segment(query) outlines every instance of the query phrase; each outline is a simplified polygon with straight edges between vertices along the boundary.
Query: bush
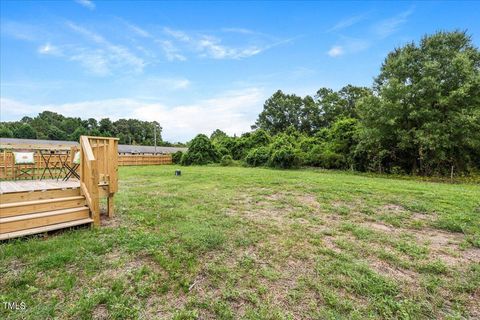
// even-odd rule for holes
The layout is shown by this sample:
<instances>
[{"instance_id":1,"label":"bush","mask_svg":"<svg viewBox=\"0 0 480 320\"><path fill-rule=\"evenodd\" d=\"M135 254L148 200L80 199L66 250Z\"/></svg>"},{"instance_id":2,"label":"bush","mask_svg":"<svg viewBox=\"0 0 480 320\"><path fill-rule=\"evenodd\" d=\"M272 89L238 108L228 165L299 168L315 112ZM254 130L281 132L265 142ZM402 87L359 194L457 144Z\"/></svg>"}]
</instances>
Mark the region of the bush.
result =
<instances>
[{"instance_id":1,"label":"bush","mask_svg":"<svg viewBox=\"0 0 480 320\"><path fill-rule=\"evenodd\" d=\"M273 167L279 168L286 169L294 167L298 165L299 161L298 157L294 149L290 146L284 146L279 149L275 150L272 154L269 161L269 165Z\"/></svg>"},{"instance_id":2,"label":"bush","mask_svg":"<svg viewBox=\"0 0 480 320\"><path fill-rule=\"evenodd\" d=\"M324 149L321 155L321 160L320 164L323 168L330 169L338 169L345 168L346 165L345 156L341 154L335 152L327 148L325 149Z\"/></svg>"},{"instance_id":3,"label":"bush","mask_svg":"<svg viewBox=\"0 0 480 320\"><path fill-rule=\"evenodd\" d=\"M232 156L228 155L225 155L221 158L220 163L223 166L232 166L234 163Z\"/></svg>"},{"instance_id":4,"label":"bush","mask_svg":"<svg viewBox=\"0 0 480 320\"><path fill-rule=\"evenodd\" d=\"M260 148L253 149L248 153L245 159L246 163L251 166L261 166L267 164L268 161L270 157L270 150L266 147L258 147Z\"/></svg>"},{"instance_id":5,"label":"bush","mask_svg":"<svg viewBox=\"0 0 480 320\"><path fill-rule=\"evenodd\" d=\"M188 151L182 155L181 162L182 165L202 165L210 163L218 162L220 158L218 152L207 136L203 134L198 134L189 144Z\"/></svg>"},{"instance_id":6,"label":"bush","mask_svg":"<svg viewBox=\"0 0 480 320\"><path fill-rule=\"evenodd\" d=\"M316 167L322 166L322 162L323 146L321 145L315 145L306 153L305 160L305 164L311 166L318 166Z\"/></svg>"},{"instance_id":7,"label":"bush","mask_svg":"<svg viewBox=\"0 0 480 320\"><path fill-rule=\"evenodd\" d=\"M179 150L179 151L176 152L172 154L172 160L173 164L179 164L181 161L183 154L183 152Z\"/></svg>"},{"instance_id":8,"label":"bush","mask_svg":"<svg viewBox=\"0 0 480 320\"><path fill-rule=\"evenodd\" d=\"M216 146L217 151L219 155L220 156L222 157L226 155L230 155L230 153L228 149L223 146Z\"/></svg>"}]
</instances>

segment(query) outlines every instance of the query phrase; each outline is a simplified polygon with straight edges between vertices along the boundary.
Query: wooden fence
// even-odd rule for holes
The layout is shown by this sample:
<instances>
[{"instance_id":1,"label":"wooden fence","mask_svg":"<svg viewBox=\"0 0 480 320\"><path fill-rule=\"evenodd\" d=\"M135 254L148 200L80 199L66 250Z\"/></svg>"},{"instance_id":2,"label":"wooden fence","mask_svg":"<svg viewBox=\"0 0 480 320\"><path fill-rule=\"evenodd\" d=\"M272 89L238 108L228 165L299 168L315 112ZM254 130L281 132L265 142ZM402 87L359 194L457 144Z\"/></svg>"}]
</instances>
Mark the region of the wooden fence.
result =
<instances>
[{"instance_id":1,"label":"wooden fence","mask_svg":"<svg viewBox=\"0 0 480 320\"><path fill-rule=\"evenodd\" d=\"M20 170L30 169L34 179L40 179L44 171L46 164L39 151L37 150L34 155L35 165L28 165L14 166L13 153L9 151L4 150L0 156L0 179L13 179L15 169ZM49 157L49 166L50 170L45 171L44 178L49 179L56 178L60 172L61 164L66 161L69 162L68 160L69 154L65 153L63 154L59 154L45 155L45 157ZM25 177L21 177L21 179L25 179ZM62 170L66 173L65 169Z\"/></svg>"},{"instance_id":2,"label":"wooden fence","mask_svg":"<svg viewBox=\"0 0 480 320\"><path fill-rule=\"evenodd\" d=\"M172 158L171 154L152 155L148 154L139 154L135 155L129 154L120 154L118 160L120 166L151 165L161 165L172 164Z\"/></svg>"},{"instance_id":3,"label":"wooden fence","mask_svg":"<svg viewBox=\"0 0 480 320\"><path fill-rule=\"evenodd\" d=\"M150 165L161 165L172 164L172 156L168 154L149 155L145 154L119 154L118 159L118 165L121 166ZM15 168L13 160L13 155L11 151L5 150L0 153L0 179L4 179L6 180L14 178L14 172ZM59 173L59 169L52 169L55 165L60 168L60 160L71 162L68 158L70 155L66 154L58 154L46 155L46 157L51 156L49 163L49 167L51 168L51 175L49 170L46 170L44 177L48 179L56 178ZM34 157L35 161L35 166L26 165L17 167L18 169L25 168L34 167L34 179L40 179L43 173L45 166L45 161L43 160L39 150L37 150Z\"/></svg>"}]
</instances>

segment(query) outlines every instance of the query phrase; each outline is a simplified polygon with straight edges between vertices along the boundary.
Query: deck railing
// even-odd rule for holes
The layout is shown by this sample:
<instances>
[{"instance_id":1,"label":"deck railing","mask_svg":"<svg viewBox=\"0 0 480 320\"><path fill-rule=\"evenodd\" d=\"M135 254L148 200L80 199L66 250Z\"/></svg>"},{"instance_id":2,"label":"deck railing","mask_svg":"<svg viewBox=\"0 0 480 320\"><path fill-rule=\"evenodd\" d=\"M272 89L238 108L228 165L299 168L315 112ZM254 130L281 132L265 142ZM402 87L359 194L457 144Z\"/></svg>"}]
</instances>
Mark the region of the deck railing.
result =
<instances>
[{"instance_id":1,"label":"deck railing","mask_svg":"<svg viewBox=\"0 0 480 320\"><path fill-rule=\"evenodd\" d=\"M107 196L108 202L108 212L109 216L113 216L113 195L118 189L118 139L116 138L81 136L80 141L81 158L80 165L80 185L82 193L85 197L91 212L95 225L100 225L100 204L99 200L101 192Z\"/></svg>"}]
</instances>

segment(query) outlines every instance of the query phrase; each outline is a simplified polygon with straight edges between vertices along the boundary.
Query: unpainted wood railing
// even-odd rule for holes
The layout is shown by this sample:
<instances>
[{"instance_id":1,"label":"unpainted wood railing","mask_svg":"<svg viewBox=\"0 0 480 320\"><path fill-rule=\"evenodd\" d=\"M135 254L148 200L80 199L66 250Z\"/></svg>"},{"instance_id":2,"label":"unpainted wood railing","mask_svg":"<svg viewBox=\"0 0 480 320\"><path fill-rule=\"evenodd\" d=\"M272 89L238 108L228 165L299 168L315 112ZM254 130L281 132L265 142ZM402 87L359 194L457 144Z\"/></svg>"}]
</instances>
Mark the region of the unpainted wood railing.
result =
<instances>
[{"instance_id":1,"label":"unpainted wood railing","mask_svg":"<svg viewBox=\"0 0 480 320\"><path fill-rule=\"evenodd\" d=\"M82 194L85 196L87 204L90 209L95 226L100 224L100 196L103 195L107 197L108 205L108 215L113 216L113 198L114 194L118 189L118 138L112 138L100 137L80 136L80 143L81 158L80 165L80 186Z\"/></svg>"}]
</instances>

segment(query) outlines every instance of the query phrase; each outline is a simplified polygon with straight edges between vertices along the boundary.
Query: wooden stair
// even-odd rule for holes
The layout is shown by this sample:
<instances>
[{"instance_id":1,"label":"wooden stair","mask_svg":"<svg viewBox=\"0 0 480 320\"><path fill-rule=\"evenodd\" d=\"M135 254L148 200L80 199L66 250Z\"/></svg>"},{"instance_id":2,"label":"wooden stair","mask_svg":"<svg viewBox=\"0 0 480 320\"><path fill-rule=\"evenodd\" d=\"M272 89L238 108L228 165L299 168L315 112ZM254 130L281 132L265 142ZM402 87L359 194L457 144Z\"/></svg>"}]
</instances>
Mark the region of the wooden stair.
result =
<instances>
[{"instance_id":1,"label":"wooden stair","mask_svg":"<svg viewBox=\"0 0 480 320\"><path fill-rule=\"evenodd\" d=\"M30 192L8 193L0 195L0 240L2 240L55 230L79 225L92 223L94 221L90 217L90 210L86 203L85 197L80 194L80 189L68 189L64 190L58 189L59 190L36 191Z\"/></svg>"}]
</instances>

